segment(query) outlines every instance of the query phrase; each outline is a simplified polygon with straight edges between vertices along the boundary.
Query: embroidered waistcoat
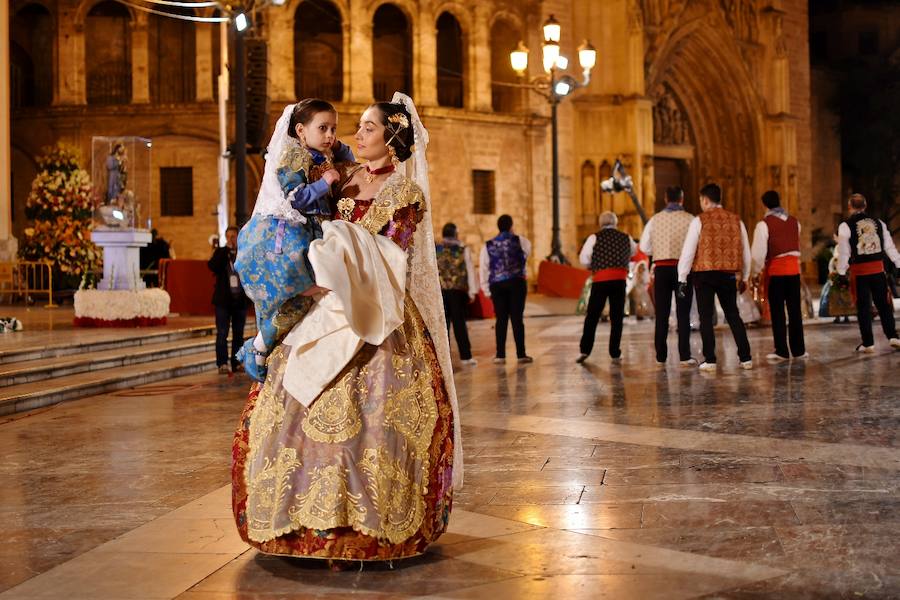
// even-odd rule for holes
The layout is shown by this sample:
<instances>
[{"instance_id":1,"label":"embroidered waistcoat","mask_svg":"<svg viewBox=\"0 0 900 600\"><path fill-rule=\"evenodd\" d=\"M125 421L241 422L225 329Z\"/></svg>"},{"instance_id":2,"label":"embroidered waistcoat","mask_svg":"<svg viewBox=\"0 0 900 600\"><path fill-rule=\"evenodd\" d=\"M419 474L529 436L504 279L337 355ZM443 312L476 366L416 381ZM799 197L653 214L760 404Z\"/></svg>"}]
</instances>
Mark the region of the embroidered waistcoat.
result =
<instances>
[{"instance_id":1,"label":"embroidered waistcoat","mask_svg":"<svg viewBox=\"0 0 900 600\"><path fill-rule=\"evenodd\" d=\"M652 217L653 223L651 234L652 255L655 261L678 259L680 255L693 215L683 210L663 210Z\"/></svg>"},{"instance_id":2,"label":"embroidered waistcoat","mask_svg":"<svg viewBox=\"0 0 900 600\"><path fill-rule=\"evenodd\" d=\"M465 261L465 246L458 244L436 244L436 255L440 282L442 290L455 290L468 291L467 267Z\"/></svg>"},{"instance_id":3,"label":"embroidered waistcoat","mask_svg":"<svg viewBox=\"0 0 900 600\"><path fill-rule=\"evenodd\" d=\"M797 219L789 215L785 221L776 215L768 215L764 219L768 229L767 256L768 261L780 255L790 252L799 252L800 248L799 227Z\"/></svg>"},{"instance_id":4,"label":"embroidered waistcoat","mask_svg":"<svg viewBox=\"0 0 900 600\"><path fill-rule=\"evenodd\" d=\"M699 216L701 223L701 231L692 270L697 272L706 271L714 271L737 272L741 270L743 261L743 253L740 223L740 218L736 214L721 208L717 208L703 212Z\"/></svg>"},{"instance_id":5,"label":"embroidered waistcoat","mask_svg":"<svg viewBox=\"0 0 900 600\"><path fill-rule=\"evenodd\" d=\"M492 284L516 278L526 278L526 258L519 237L506 231L486 243L489 259L489 283Z\"/></svg>"},{"instance_id":6,"label":"embroidered waistcoat","mask_svg":"<svg viewBox=\"0 0 900 600\"><path fill-rule=\"evenodd\" d=\"M596 238L595 244L592 252L590 269L594 272L610 268L628 268L631 255L631 241L628 235L611 227L602 229L595 234Z\"/></svg>"},{"instance_id":7,"label":"embroidered waistcoat","mask_svg":"<svg viewBox=\"0 0 900 600\"><path fill-rule=\"evenodd\" d=\"M850 247L851 251L849 263L854 264L866 262L880 261L884 260L883 237L882 225L880 221L863 213L858 213L848 218L846 222L850 230Z\"/></svg>"}]
</instances>

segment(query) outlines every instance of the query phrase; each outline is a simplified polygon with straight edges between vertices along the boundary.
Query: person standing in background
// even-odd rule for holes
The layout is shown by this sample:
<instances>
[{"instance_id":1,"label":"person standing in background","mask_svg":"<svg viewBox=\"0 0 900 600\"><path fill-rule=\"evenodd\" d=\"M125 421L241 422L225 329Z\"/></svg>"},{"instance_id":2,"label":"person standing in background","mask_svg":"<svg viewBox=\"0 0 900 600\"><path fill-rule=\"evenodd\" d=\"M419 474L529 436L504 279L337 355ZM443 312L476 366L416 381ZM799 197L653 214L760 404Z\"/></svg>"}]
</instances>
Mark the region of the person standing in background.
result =
<instances>
[{"instance_id":1,"label":"person standing in background","mask_svg":"<svg viewBox=\"0 0 900 600\"><path fill-rule=\"evenodd\" d=\"M654 299L656 315L655 331L656 364L665 365L667 358L667 341L673 293L677 292L678 275L677 270L678 260L693 217L683 208L684 196L682 188L675 186L666 188L666 197L667 203L664 209L652 217L645 226L639 244L641 251L653 259ZM675 297L679 356L680 364L686 367L694 366L698 362L691 357L690 334L690 318L693 290L689 284L684 297Z\"/></svg>"},{"instance_id":2,"label":"person standing in background","mask_svg":"<svg viewBox=\"0 0 900 600\"><path fill-rule=\"evenodd\" d=\"M514 339L519 363L531 363L534 359L527 355L525 345L524 312L527 293L526 272L526 261L531 252L531 243L525 238L517 235L512 231L513 223L511 216L504 214L498 220L499 235L487 241L480 254L480 270L482 291L492 299L496 315L495 333L496 341L496 352L494 363L505 364L507 327L511 320Z\"/></svg>"},{"instance_id":3,"label":"person standing in background","mask_svg":"<svg viewBox=\"0 0 900 600\"><path fill-rule=\"evenodd\" d=\"M244 341L244 331L248 307L248 300L234 267L237 254L237 245L238 227L231 226L226 231L226 245L215 249L207 265L215 276L215 284L212 302L215 308L216 324L216 362L220 375L241 370L241 366L234 356L242 346ZM227 340L229 328L232 334L231 354L228 353Z\"/></svg>"},{"instance_id":4,"label":"person standing in background","mask_svg":"<svg viewBox=\"0 0 900 600\"><path fill-rule=\"evenodd\" d=\"M454 223L446 223L442 230L442 241L436 244L436 256L442 292L443 302L449 337L451 323L457 343L462 364L473 367L478 363L472 356L466 321L467 306L474 300L478 289L470 251L458 238L458 230Z\"/></svg>"}]
</instances>

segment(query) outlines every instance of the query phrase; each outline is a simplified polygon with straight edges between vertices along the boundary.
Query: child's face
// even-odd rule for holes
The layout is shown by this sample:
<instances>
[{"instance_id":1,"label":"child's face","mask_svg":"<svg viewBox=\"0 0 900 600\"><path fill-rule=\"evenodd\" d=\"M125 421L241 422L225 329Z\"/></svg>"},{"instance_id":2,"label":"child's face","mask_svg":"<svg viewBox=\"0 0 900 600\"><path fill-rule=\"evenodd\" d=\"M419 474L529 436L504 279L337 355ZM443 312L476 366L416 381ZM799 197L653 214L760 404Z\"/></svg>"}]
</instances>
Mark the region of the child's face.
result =
<instances>
[{"instance_id":1,"label":"child's face","mask_svg":"<svg viewBox=\"0 0 900 600\"><path fill-rule=\"evenodd\" d=\"M337 114L327 111L317 113L307 124L297 124L297 131L298 136L308 148L314 149L320 152L329 152L336 141Z\"/></svg>"},{"instance_id":2,"label":"child's face","mask_svg":"<svg viewBox=\"0 0 900 600\"><path fill-rule=\"evenodd\" d=\"M376 107L370 107L365 111L360 119L359 127L355 136L357 143L357 155L362 158L370 161L380 159L387 155L388 151L384 138L385 127L382 123L382 112Z\"/></svg>"}]
</instances>

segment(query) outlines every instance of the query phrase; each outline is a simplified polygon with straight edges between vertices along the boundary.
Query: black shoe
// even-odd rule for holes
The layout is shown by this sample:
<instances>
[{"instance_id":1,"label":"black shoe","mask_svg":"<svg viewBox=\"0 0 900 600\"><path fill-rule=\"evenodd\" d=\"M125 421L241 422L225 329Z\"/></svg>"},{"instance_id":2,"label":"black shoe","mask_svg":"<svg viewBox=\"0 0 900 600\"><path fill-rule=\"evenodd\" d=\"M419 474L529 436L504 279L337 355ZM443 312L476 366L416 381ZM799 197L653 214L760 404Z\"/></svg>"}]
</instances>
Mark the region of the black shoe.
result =
<instances>
[{"instance_id":1,"label":"black shoe","mask_svg":"<svg viewBox=\"0 0 900 600\"><path fill-rule=\"evenodd\" d=\"M587 354L582 354L574 361L578 364L583 364L587 359L589 355Z\"/></svg>"},{"instance_id":2,"label":"black shoe","mask_svg":"<svg viewBox=\"0 0 900 600\"><path fill-rule=\"evenodd\" d=\"M527 356L518 357L518 363L521 364L525 364L534 362L534 360L532 357L525 355Z\"/></svg>"}]
</instances>

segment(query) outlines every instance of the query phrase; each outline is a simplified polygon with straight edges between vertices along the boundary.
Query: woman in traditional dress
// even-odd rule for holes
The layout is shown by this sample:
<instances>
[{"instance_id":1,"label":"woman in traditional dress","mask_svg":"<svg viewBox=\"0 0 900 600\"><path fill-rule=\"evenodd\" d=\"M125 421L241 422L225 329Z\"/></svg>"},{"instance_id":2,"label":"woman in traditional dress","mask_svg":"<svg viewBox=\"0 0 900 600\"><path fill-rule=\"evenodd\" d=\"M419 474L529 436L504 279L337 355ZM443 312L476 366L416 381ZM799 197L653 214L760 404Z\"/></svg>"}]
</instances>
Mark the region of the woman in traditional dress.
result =
<instances>
[{"instance_id":1,"label":"woman in traditional dress","mask_svg":"<svg viewBox=\"0 0 900 600\"><path fill-rule=\"evenodd\" d=\"M264 553L341 560L389 560L419 555L447 529L454 487L462 483L462 457L457 406L435 258L425 155L427 136L410 98L398 93L392 102L373 105L364 112L356 136L359 156L369 163L349 173L331 221L323 224L323 239L311 243L309 256L322 292L304 320L297 324L270 356L266 381L252 388L233 443L233 510L242 539Z\"/></svg>"}]
</instances>

